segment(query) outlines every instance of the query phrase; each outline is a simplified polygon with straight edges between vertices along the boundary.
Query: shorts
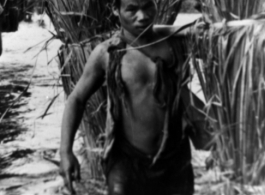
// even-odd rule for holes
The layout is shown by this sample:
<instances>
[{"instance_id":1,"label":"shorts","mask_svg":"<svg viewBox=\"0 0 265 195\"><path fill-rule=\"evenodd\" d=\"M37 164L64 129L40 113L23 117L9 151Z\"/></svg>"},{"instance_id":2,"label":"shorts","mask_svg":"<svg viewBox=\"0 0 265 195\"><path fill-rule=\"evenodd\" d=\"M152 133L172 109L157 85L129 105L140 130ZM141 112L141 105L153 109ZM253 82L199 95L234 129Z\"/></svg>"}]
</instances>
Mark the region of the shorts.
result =
<instances>
[{"instance_id":1,"label":"shorts","mask_svg":"<svg viewBox=\"0 0 265 195\"><path fill-rule=\"evenodd\" d=\"M151 166L153 158L143 153L128 143L121 143L115 143L106 161L103 162L103 167L107 179L108 191L108 195L192 195L194 191L194 180L193 171L190 159L186 160L181 159L182 154L178 152L174 152L166 157L160 158L155 164Z\"/></svg>"}]
</instances>

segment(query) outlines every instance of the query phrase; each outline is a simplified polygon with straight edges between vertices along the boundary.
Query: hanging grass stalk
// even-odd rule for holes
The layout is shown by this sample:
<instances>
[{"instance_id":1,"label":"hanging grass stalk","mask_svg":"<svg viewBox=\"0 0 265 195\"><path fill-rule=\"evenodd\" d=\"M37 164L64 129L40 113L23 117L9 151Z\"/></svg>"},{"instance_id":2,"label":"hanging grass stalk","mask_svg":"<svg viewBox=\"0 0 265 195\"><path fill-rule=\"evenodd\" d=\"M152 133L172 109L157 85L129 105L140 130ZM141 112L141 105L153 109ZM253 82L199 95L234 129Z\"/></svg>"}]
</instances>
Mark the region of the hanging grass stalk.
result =
<instances>
[{"instance_id":1,"label":"hanging grass stalk","mask_svg":"<svg viewBox=\"0 0 265 195\"><path fill-rule=\"evenodd\" d=\"M203 77L206 79L200 79L208 107L211 111L208 119L212 126L217 139L215 141L217 145L217 156L219 164L222 169L230 169L234 172L233 180L241 184L260 185L265 181L264 173L265 145L265 111L264 107L265 91L264 84L265 72L264 68L265 58L265 18L258 19L238 20L259 13L258 6L262 1L249 1L245 0L239 1L217 0L213 1L207 0L204 6L211 5L207 9L212 17L207 17L212 19L213 23L207 35L201 41L197 40L197 44L194 45L192 53L200 57L203 61ZM231 22L215 23L221 19L225 19ZM196 70L199 70L199 65L195 63ZM238 18L236 22L230 20ZM197 74L201 74L200 70Z\"/></svg>"},{"instance_id":2,"label":"hanging grass stalk","mask_svg":"<svg viewBox=\"0 0 265 195\"><path fill-rule=\"evenodd\" d=\"M202 6L202 11L205 17L209 19L207 20L213 23L216 22L220 22L224 19L228 21L235 20L240 20L248 18L263 11L262 8L265 1L263 0L254 0L256 1L250 0L198 0L201 2Z\"/></svg>"}]
</instances>

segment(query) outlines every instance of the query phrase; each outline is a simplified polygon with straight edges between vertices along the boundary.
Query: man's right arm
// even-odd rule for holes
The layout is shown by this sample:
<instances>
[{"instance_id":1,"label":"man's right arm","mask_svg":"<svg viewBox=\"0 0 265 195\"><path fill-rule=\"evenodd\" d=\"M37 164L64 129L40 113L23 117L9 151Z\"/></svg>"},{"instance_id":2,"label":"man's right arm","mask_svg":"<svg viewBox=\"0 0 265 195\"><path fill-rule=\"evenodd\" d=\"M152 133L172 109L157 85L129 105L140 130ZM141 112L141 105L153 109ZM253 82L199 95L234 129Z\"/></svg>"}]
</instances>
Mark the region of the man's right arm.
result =
<instances>
[{"instance_id":1,"label":"man's right arm","mask_svg":"<svg viewBox=\"0 0 265 195\"><path fill-rule=\"evenodd\" d=\"M101 45L97 46L90 56L87 62L82 75L70 96L69 96L63 117L61 133L61 143L60 147L61 161L61 170L63 177L64 175L65 182L69 190L73 192L72 183L72 179L79 179L79 165L72 151L75 135L81 121L86 104L87 101L92 94L103 84L105 76L105 72L108 61L108 55L107 50L102 43Z\"/></svg>"}]
</instances>

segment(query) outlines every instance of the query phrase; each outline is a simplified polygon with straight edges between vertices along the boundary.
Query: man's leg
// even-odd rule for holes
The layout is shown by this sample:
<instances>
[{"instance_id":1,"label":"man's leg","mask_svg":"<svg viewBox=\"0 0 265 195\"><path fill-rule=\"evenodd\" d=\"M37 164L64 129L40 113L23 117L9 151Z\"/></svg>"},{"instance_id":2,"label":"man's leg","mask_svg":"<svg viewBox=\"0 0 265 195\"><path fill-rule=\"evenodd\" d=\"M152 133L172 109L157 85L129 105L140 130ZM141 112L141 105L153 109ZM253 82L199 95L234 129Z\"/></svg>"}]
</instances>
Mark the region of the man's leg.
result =
<instances>
[{"instance_id":1,"label":"man's leg","mask_svg":"<svg viewBox=\"0 0 265 195\"><path fill-rule=\"evenodd\" d=\"M111 169L109 174L107 178L108 190L108 195L125 195L125 191L127 180L124 167L121 162L116 164L115 164L112 169Z\"/></svg>"},{"instance_id":2,"label":"man's leg","mask_svg":"<svg viewBox=\"0 0 265 195\"><path fill-rule=\"evenodd\" d=\"M188 195L192 195L194 192L194 176L192 166L190 163L186 163L188 164L181 169L178 167L172 168L172 175L168 177L168 185L167 189L169 190L169 194Z\"/></svg>"},{"instance_id":3,"label":"man's leg","mask_svg":"<svg viewBox=\"0 0 265 195\"><path fill-rule=\"evenodd\" d=\"M136 175L135 170L131 169L130 162L126 161L120 161L122 162L117 162L111 169L107 177L108 191L108 195L144 195L144 185L139 182L140 177L139 179Z\"/></svg>"}]
</instances>

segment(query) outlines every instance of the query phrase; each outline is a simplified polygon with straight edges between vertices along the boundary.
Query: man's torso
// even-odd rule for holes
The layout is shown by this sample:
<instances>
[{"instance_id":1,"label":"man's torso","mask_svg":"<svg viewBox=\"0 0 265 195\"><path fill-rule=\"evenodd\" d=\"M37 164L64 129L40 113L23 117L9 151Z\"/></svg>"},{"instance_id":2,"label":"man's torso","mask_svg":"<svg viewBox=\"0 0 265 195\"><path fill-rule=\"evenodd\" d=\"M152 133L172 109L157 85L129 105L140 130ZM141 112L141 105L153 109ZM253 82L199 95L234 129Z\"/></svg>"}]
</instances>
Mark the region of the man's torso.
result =
<instances>
[{"instance_id":1,"label":"man's torso","mask_svg":"<svg viewBox=\"0 0 265 195\"><path fill-rule=\"evenodd\" d=\"M128 142L141 151L148 154L155 154L159 149L164 135L163 129L165 124L166 106L162 106L159 101L163 101L165 94L169 93L163 85L156 96L154 92L158 79L163 80L170 75L161 75L165 77L159 78L160 71L158 68L158 61L162 62L162 66L177 66L177 64L173 64L176 57L168 40L166 40L150 46L139 49L133 48L129 45L127 43L125 47L126 51L121 60L121 67L120 69L122 82L124 83L126 92L124 98L121 108L121 116L119 120L119 125L122 130L120 133ZM171 71L171 76L178 77L178 75L173 73L174 67ZM181 131L181 129L173 129L170 131Z\"/></svg>"}]
</instances>

